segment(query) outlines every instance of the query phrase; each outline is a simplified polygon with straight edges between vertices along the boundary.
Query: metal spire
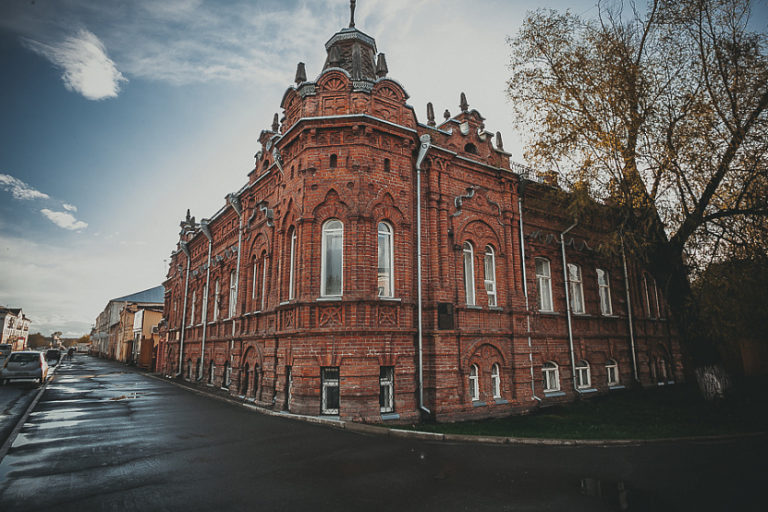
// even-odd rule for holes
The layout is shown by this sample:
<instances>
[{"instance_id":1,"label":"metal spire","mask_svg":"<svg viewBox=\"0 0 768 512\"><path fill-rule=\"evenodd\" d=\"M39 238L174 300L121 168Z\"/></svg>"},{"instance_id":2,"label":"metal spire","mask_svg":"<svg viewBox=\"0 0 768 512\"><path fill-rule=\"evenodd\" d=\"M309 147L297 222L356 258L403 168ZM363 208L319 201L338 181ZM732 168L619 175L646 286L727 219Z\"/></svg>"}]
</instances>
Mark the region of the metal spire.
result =
<instances>
[{"instance_id":1,"label":"metal spire","mask_svg":"<svg viewBox=\"0 0 768 512\"><path fill-rule=\"evenodd\" d=\"M355 25L354 16L356 5L356 0L350 0L350 8L351 12L350 23L349 27L354 29Z\"/></svg>"}]
</instances>

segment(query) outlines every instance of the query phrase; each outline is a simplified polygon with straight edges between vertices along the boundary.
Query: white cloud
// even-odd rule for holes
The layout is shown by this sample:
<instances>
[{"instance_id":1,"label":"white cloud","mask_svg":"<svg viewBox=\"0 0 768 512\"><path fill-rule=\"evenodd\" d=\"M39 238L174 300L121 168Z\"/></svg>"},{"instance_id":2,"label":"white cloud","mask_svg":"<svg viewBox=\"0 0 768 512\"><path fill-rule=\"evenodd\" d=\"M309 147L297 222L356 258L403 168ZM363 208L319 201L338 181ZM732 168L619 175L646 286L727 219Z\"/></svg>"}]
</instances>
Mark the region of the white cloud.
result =
<instances>
[{"instance_id":1,"label":"white cloud","mask_svg":"<svg viewBox=\"0 0 768 512\"><path fill-rule=\"evenodd\" d=\"M87 228L88 224L86 222L78 220L72 215L66 212L59 212L44 208L40 212L52 222L63 229L74 230L79 230Z\"/></svg>"},{"instance_id":2,"label":"white cloud","mask_svg":"<svg viewBox=\"0 0 768 512\"><path fill-rule=\"evenodd\" d=\"M77 207L73 205L67 203L63 203L62 206L65 210L73 212L75 212L77 211Z\"/></svg>"},{"instance_id":3,"label":"white cloud","mask_svg":"<svg viewBox=\"0 0 768 512\"><path fill-rule=\"evenodd\" d=\"M21 180L12 176L5 174L0 174L0 187L6 191L10 192L15 199L25 200L42 199L49 199L48 195L35 189Z\"/></svg>"},{"instance_id":4,"label":"white cloud","mask_svg":"<svg viewBox=\"0 0 768 512\"><path fill-rule=\"evenodd\" d=\"M27 46L32 50L46 58L63 71L62 77L65 87L69 90L83 95L86 99L95 100L116 97L120 90L120 82L127 80L116 67L114 62L108 57L104 44L90 31L81 29L74 35L69 36L57 44L46 44L30 39L23 39Z\"/></svg>"}]
</instances>

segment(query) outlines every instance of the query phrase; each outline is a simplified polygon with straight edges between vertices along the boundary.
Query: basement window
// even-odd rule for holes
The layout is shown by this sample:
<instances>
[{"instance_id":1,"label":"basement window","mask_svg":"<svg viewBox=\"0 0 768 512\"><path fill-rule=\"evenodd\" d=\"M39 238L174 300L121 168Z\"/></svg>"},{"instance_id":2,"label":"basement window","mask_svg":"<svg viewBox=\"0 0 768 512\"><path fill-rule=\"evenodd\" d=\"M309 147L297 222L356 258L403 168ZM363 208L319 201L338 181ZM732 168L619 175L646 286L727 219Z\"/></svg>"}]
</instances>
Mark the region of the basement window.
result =
<instances>
[{"instance_id":1,"label":"basement window","mask_svg":"<svg viewBox=\"0 0 768 512\"><path fill-rule=\"evenodd\" d=\"M340 393L339 388L339 367L326 367L321 369L321 385L322 391L321 402L321 413L327 415L334 415L339 414Z\"/></svg>"},{"instance_id":2,"label":"basement window","mask_svg":"<svg viewBox=\"0 0 768 512\"><path fill-rule=\"evenodd\" d=\"M380 369L380 395L379 399L380 403L380 412L385 413L394 412L394 367L390 366L382 366Z\"/></svg>"}]
</instances>

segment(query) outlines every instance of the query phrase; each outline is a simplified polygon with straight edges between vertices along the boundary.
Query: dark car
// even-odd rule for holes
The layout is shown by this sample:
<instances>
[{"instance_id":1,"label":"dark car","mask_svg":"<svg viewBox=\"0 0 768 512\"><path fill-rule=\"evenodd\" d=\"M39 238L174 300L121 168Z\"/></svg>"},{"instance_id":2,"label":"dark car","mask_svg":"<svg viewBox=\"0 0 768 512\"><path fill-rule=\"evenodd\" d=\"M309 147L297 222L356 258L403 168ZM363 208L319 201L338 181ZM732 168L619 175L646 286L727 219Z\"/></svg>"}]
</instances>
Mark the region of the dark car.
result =
<instances>
[{"instance_id":1,"label":"dark car","mask_svg":"<svg viewBox=\"0 0 768 512\"><path fill-rule=\"evenodd\" d=\"M53 366L57 365L60 361L61 357L61 353L59 349L48 349L45 353L45 358L49 366Z\"/></svg>"}]
</instances>

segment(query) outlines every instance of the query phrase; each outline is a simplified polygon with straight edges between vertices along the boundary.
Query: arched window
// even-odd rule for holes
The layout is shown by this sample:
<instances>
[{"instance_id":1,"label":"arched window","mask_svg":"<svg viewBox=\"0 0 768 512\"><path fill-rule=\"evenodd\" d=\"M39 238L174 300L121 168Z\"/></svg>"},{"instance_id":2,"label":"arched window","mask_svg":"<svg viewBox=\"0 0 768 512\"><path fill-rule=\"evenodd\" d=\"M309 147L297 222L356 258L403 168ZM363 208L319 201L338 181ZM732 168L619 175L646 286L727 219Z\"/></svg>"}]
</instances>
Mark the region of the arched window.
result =
<instances>
[{"instance_id":1,"label":"arched window","mask_svg":"<svg viewBox=\"0 0 768 512\"><path fill-rule=\"evenodd\" d=\"M472 143L467 143L464 148L465 152L472 154L478 154L478 151L476 146Z\"/></svg>"},{"instance_id":2,"label":"arched window","mask_svg":"<svg viewBox=\"0 0 768 512\"><path fill-rule=\"evenodd\" d=\"M559 370L558 365L551 361L547 361L542 366L544 389L545 392L560 391Z\"/></svg>"},{"instance_id":3,"label":"arched window","mask_svg":"<svg viewBox=\"0 0 768 512\"><path fill-rule=\"evenodd\" d=\"M479 400L479 370L477 365L474 364L470 366L469 383L470 398L474 401Z\"/></svg>"},{"instance_id":4,"label":"arched window","mask_svg":"<svg viewBox=\"0 0 768 512\"><path fill-rule=\"evenodd\" d=\"M464 280L466 300L466 305L475 305L474 271L473 252L472 244L468 242L463 243L463 258Z\"/></svg>"},{"instance_id":5,"label":"arched window","mask_svg":"<svg viewBox=\"0 0 768 512\"><path fill-rule=\"evenodd\" d=\"M494 363L491 369L491 379L493 394L493 398L501 398L501 389L500 368L498 364Z\"/></svg>"},{"instance_id":6,"label":"arched window","mask_svg":"<svg viewBox=\"0 0 768 512\"><path fill-rule=\"evenodd\" d=\"M224 370L222 378L222 388L229 389L231 382L231 366L228 360L224 366Z\"/></svg>"},{"instance_id":7,"label":"arched window","mask_svg":"<svg viewBox=\"0 0 768 512\"><path fill-rule=\"evenodd\" d=\"M231 318L235 316L236 308L237 294L237 290L236 271L232 270L230 274L229 303L228 318Z\"/></svg>"},{"instance_id":8,"label":"arched window","mask_svg":"<svg viewBox=\"0 0 768 512\"><path fill-rule=\"evenodd\" d=\"M581 314L585 313L583 290L581 266L574 264L567 264L568 272L569 288L571 312L577 314Z\"/></svg>"},{"instance_id":9,"label":"arched window","mask_svg":"<svg viewBox=\"0 0 768 512\"><path fill-rule=\"evenodd\" d=\"M488 297L488 306L497 306L496 280L495 267L495 254L492 246L488 245L485 250L484 265L485 276L484 281L486 290Z\"/></svg>"},{"instance_id":10,"label":"arched window","mask_svg":"<svg viewBox=\"0 0 768 512\"><path fill-rule=\"evenodd\" d=\"M196 379L199 380L203 378L202 358L198 358L196 364Z\"/></svg>"},{"instance_id":11,"label":"arched window","mask_svg":"<svg viewBox=\"0 0 768 512\"><path fill-rule=\"evenodd\" d=\"M259 286L259 280L258 263L258 259L254 256L253 260L252 269L252 291L251 298L253 303L251 308L257 308L256 303L257 305L257 291L260 287Z\"/></svg>"},{"instance_id":12,"label":"arched window","mask_svg":"<svg viewBox=\"0 0 768 512\"><path fill-rule=\"evenodd\" d=\"M394 280L393 277L393 242L392 229L389 224L381 221L378 225L378 263L377 284L379 297L392 297Z\"/></svg>"},{"instance_id":13,"label":"arched window","mask_svg":"<svg viewBox=\"0 0 768 512\"><path fill-rule=\"evenodd\" d=\"M343 288L343 225L341 221L335 219L327 221L322 227L321 296L325 297L332 296L341 296Z\"/></svg>"},{"instance_id":14,"label":"arched window","mask_svg":"<svg viewBox=\"0 0 768 512\"><path fill-rule=\"evenodd\" d=\"M185 380L191 381L193 376L193 364L191 359L188 359L187 364L187 379Z\"/></svg>"},{"instance_id":15,"label":"arched window","mask_svg":"<svg viewBox=\"0 0 768 512\"><path fill-rule=\"evenodd\" d=\"M289 280L288 299L292 301L295 297L295 278L297 233L295 229L291 227L290 234L289 271Z\"/></svg>"},{"instance_id":16,"label":"arched window","mask_svg":"<svg viewBox=\"0 0 768 512\"><path fill-rule=\"evenodd\" d=\"M589 388L591 384L590 365L586 360L582 360L576 363L576 386L580 389Z\"/></svg>"},{"instance_id":17,"label":"arched window","mask_svg":"<svg viewBox=\"0 0 768 512\"><path fill-rule=\"evenodd\" d=\"M196 301L196 291L194 290L193 289L191 301L190 315L189 326L195 325L194 324L195 319Z\"/></svg>"},{"instance_id":18,"label":"arched window","mask_svg":"<svg viewBox=\"0 0 768 512\"><path fill-rule=\"evenodd\" d=\"M536 258L535 260L539 310L544 311L553 311L550 264L549 260L542 258Z\"/></svg>"},{"instance_id":19,"label":"arched window","mask_svg":"<svg viewBox=\"0 0 768 512\"><path fill-rule=\"evenodd\" d=\"M607 316L612 314L612 304L610 290L610 280L608 272L601 269L596 269L601 310L601 314Z\"/></svg>"},{"instance_id":20,"label":"arched window","mask_svg":"<svg viewBox=\"0 0 768 512\"><path fill-rule=\"evenodd\" d=\"M261 280L260 303L260 310L265 312L266 306L267 293L268 275L268 266L267 255L266 251L263 251L261 257Z\"/></svg>"},{"instance_id":21,"label":"arched window","mask_svg":"<svg viewBox=\"0 0 768 512\"><path fill-rule=\"evenodd\" d=\"M386 172L390 172L390 160L387 158L385 158L384 161L384 171Z\"/></svg>"},{"instance_id":22,"label":"arched window","mask_svg":"<svg viewBox=\"0 0 768 512\"><path fill-rule=\"evenodd\" d=\"M610 358L606 363L606 367L607 383L610 386L614 386L619 384L619 378L618 365L616 361Z\"/></svg>"},{"instance_id":23,"label":"arched window","mask_svg":"<svg viewBox=\"0 0 768 512\"><path fill-rule=\"evenodd\" d=\"M209 364L209 366L208 383L212 385L214 382L215 375L215 371L216 367L214 362L212 358Z\"/></svg>"}]
</instances>

